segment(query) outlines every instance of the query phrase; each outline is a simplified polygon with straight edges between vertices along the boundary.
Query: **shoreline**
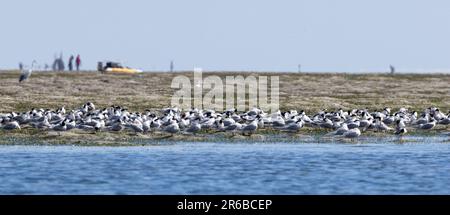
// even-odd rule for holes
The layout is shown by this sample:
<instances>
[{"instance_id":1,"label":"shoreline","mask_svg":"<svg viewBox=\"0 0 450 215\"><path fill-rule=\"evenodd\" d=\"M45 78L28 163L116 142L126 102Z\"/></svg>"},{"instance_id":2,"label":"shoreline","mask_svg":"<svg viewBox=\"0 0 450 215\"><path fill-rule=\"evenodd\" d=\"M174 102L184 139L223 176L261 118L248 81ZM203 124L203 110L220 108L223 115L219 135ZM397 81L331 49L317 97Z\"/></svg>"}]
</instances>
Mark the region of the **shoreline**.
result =
<instances>
[{"instance_id":1,"label":"shoreline","mask_svg":"<svg viewBox=\"0 0 450 215\"><path fill-rule=\"evenodd\" d=\"M108 132L89 133L76 129L72 131L61 132L49 131L39 131L35 129L24 129L10 132L0 131L0 146L9 145L33 145L54 146L64 145L81 146L131 146L160 145L160 143L202 142L209 142L230 144L237 143L256 143L281 143L279 142L306 144L336 143L365 144L364 140L373 138L377 139L381 138L390 140L394 143L415 143L414 138L421 137L425 138L432 137L439 137L444 139L443 143L450 143L450 127L440 126L431 131L411 130L407 135L401 136L397 136L390 132L365 131L364 135L356 139L348 139L337 136L326 136L327 131L316 129L318 128L304 128L298 132L294 133L290 133L272 129L264 129L250 136L246 135L238 134L233 135L229 133L222 132L204 131L195 135L189 134L179 134L171 135L165 132L157 131L141 134L135 134L131 132L108 133ZM22 142L17 144L16 141Z\"/></svg>"}]
</instances>

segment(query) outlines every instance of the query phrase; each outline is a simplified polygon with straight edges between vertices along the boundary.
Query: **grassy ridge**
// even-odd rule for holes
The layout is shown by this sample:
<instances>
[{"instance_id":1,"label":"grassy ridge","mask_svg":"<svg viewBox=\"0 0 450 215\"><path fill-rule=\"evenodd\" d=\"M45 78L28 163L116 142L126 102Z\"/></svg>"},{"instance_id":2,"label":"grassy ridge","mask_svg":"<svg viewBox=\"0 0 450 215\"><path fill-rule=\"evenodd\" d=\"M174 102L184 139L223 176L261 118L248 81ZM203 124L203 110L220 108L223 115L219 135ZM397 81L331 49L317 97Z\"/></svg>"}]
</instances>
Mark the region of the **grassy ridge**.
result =
<instances>
[{"instance_id":1,"label":"grassy ridge","mask_svg":"<svg viewBox=\"0 0 450 215\"><path fill-rule=\"evenodd\" d=\"M384 74L356 74L334 73L271 73L231 72L216 72L212 73L203 73L203 77L210 75L219 75L225 84L225 76L232 75L252 75L279 76L280 82L280 106L281 110L294 109L301 109L312 112L325 108L331 110L339 108L359 108L380 109L386 106L394 108L405 107L417 110L421 110L430 106L437 106L446 111L450 110L450 74L398 74L394 75ZM21 111L29 110L33 107L46 108L55 108L65 105L68 109L78 107L87 101L92 101L99 107L106 107L112 105L123 105L134 111L142 111L146 109L158 109L169 106L171 97L176 90L170 88L173 77L177 75L186 75L193 81L193 73L189 72L177 73L147 73L135 75L107 75L94 72L35 72L27 82L18 84L19 71L0 72L0 112Z\"/></svg>"}]
</instances>

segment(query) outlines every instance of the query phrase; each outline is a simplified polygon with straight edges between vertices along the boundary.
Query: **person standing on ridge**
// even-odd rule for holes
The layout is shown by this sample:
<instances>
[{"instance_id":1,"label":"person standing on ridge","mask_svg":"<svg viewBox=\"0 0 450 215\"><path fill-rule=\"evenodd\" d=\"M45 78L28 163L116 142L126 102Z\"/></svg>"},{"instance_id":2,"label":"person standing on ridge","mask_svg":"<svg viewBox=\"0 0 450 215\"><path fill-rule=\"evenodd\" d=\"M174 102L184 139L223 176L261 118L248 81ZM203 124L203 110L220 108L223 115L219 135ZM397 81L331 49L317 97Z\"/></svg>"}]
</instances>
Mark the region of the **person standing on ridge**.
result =
<instances>
[{"instance_id":1,"label":"person standing on ridge","mask_svg":"<svg viewBox=\"0 0 450 215\"><path fill-rule=\"evenodd\" d=\"M392 65L390 65L390 73L393 74L395 73L395 67Z\"/></svg>"},{"instance_id":2,"label":"person standing on ridge","mask_svg":"<svg viewBox=\"0 0 450 215\"><path fill-rule=\"evenodd\" d=\"M79 68L81 64L81 60L80 55L77 55L76 62L77 71L79 71Z\"/></svg>"},{"instance_id":3,"label":"person standing on ridge","mask_svg":"<svg viewBox=\"0 0 450 215\"><path fill-rule=\"evenodd\" d=\"M69 59L68 68L69 66L69 71L72 71L73 69L73 63L74 57L72 54Z\"/></svg>"}]
</instances>

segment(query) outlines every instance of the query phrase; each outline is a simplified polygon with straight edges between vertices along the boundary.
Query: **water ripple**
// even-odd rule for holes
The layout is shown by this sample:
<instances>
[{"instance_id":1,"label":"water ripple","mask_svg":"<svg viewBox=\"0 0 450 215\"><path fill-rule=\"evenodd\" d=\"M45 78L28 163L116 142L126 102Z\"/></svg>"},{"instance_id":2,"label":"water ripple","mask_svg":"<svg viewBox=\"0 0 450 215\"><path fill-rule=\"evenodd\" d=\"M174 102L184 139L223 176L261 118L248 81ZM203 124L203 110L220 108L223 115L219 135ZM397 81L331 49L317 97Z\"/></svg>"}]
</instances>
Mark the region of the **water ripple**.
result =
<instances>
[{"instance_id":1,"label":"water ripple","mask_svg":"<svg viewBox=\"0 0 450 215\"><path fill-rule=\"evenodd\" d=\"M288 143L242 143L181 143L128 147L87 147L65 146L0 146L0 194L7 194L450 194L450 144L444 144L441 139L424 137L417 140L423 143L394 144L387 140L380 145L379 139L373 140L366 144L356 143L347 144L337 143L304 144Z\"/></svg>"}]
</instances>

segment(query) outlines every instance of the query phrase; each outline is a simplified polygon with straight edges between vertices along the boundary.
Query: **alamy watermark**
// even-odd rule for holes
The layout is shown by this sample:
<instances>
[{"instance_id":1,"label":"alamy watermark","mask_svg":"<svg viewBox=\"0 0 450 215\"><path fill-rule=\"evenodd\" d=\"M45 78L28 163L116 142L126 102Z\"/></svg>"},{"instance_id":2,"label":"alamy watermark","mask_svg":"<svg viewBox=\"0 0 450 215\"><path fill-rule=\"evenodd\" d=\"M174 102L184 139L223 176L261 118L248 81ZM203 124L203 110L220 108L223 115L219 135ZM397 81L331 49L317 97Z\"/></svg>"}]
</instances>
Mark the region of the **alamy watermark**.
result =
<instances>
[{"instance_id":1,"label":"alamy watermark","mask_svg":"<svg viewBox=\"0 0 450 215\"><path fill-rule=\"evenodd\" d=\"M245 76L241 75L233 76L226 76L225 81L216 75L211 75L203 77L202 69L194 69L193 83L186 75L179 75L173 78L170 88L177 89L172 97L171 102L172 107L178 107L186 110L194 108L203 109L209 109L219 111L227 110L236 108L239 111L245 111L256 107L268 113L274 112L279 110L279 76L260 76L256 77L252 75Z\"/></svg>"}]
</instances>

